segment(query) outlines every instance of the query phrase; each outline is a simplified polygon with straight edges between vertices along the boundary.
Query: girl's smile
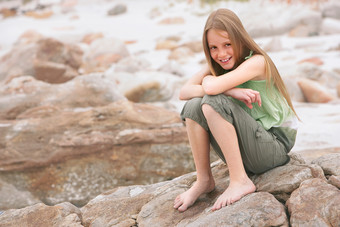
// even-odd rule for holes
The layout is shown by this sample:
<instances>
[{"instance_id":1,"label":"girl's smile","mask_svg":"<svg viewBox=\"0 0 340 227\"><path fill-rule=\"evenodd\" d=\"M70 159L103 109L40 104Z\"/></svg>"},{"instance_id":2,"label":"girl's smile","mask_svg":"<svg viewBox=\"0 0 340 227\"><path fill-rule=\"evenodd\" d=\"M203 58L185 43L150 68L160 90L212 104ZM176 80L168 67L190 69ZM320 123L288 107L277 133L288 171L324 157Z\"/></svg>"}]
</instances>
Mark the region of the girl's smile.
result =
<instances>
[{"instance_id":1,"label":"girl's smile","mask_svg":"<svg viewBox=\"0 0 340 227\"><path fill-rule=\"evenodd\" d=\"M207 33L207 37L208 45L210 50L210 54L213 60L217 63L224 69L228 70L232 69L235 64L235 60L233 57L234 53L231 44L231 40L230 42L228 34L226 31L214 29L210 29Z\"/></svg>"}]
</instances>

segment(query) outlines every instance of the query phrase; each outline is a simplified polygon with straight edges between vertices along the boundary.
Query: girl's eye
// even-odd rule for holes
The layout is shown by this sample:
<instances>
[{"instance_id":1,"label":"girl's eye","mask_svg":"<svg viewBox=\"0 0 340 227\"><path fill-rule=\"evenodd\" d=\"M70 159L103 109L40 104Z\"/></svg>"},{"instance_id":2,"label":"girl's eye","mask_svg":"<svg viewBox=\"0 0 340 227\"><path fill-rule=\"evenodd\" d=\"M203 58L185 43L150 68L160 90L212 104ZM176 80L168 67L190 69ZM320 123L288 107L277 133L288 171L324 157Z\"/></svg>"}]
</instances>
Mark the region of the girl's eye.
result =
<instances>
[{"instance_id":1,"label":"girl's eye","mask_svg":"<svg viewBox=\"0 0 340 227\"><path fill-rule=\"evenodd\" d=\"M210 50L213 50L217 48L213 46L214 47L210 47Z\"/></svg>"},{"instance_id":2,"label":"girl's eye","mask_svg":"<svg viewBox=\"0 0 340 227\"><path fill-rule=\"evenodd\" d=\"M226 44L227 45L224 45L228 47L232 45L230 44Z\"/></svg>"}]
</instances>

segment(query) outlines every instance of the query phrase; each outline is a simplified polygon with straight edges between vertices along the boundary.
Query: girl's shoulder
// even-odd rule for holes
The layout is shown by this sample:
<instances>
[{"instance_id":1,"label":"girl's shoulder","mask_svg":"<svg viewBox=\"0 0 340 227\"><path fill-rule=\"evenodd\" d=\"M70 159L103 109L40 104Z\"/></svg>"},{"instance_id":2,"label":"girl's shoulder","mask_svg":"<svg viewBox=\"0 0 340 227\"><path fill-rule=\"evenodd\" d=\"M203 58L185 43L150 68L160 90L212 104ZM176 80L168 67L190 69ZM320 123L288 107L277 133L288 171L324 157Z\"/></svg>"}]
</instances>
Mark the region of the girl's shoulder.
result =
<instances>
[{"instance_id":1,"label":"girl's shoulder","mask_svg":"<svg viewBox=\"0 0 340 227\"><path fill-rule=\"evenodd\" d=\"M255 54L245 60L245 62L250 62L254 63L252 62L260 63L260 67L262 64L264 67L265 61L265 57L263 55L259 54Z\"/></svg>"},{"instance_id":2,"label":"girl's shoulder","mask_svg":"<svg viewBox=\"0 0 340 227\"><path fill-rule=\"evenodd\" d=\"M254 54L254 55L244 61L242 64L243 65L248 68L248 69L253 71L256 72L256 75L252 80L258 81L256 80L265 80L266 78L265 71L266 73L265 67L266 69L266 64L265 57L262 55L258 54Z\"/></svg>"}]
</instances>

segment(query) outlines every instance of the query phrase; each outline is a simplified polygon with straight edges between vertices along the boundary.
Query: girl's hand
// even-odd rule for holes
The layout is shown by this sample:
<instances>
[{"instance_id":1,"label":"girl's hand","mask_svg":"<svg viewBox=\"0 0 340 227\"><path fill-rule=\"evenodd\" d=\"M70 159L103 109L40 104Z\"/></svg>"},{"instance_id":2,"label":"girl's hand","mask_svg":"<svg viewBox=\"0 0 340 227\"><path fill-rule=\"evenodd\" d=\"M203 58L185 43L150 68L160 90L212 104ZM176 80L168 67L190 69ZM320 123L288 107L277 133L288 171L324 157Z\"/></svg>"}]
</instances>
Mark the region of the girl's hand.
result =
<instances>
[{"instance_id":1,"label":"girl's hand","mask_svg":"<svg viewBox=\"0 0 340 227\"><path fill-rule=\"evenodd\" d=\"M246 104L248 108L252 109L253 107L252 103L258 103L259 106L261 106L261 97L259 92L251 89L239 88L233 88L223 93L226 94L224 95L230 96L236 99L241 101Z\"/></svg>"}]
</instances>

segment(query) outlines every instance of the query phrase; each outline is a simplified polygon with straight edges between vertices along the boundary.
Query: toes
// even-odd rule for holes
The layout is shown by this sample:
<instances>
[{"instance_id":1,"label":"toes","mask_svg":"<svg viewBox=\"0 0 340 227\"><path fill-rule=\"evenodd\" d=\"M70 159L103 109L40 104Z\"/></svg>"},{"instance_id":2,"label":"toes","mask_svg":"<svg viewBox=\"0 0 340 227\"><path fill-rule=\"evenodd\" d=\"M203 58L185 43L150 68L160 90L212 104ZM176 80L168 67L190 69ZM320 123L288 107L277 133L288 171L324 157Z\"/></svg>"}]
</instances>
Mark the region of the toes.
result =
<instances>
[{"instance_id":1,"label":"toes","mask_svg":"<svg viewBox=\"0 0 340 227\"><path fill-rule=\"evenodd\" d=\"M228 206L232 204L232 200L230 199L229 198L226 202Z\"/></svg>"},{"instance_id":2,"label":"toes","mask_svg":"<svg viewBox=\"0 0 340 227\"><path fill-rule=\"evenodd\" d=\"M174 203L178 203L181 199L180 200L180 196L177 196L174 201Z\"/></svg>"},{"instance_id":3,"label":"toes","mask_svg":"<svg viewBox=\"0 0 340 227\"><path fill-rule=\"evenodd\" d=\"M218 199L213 206L212 211L215 211L221 209L223 206L223 201L222 201L219 199Z\"/></svg>"},{"instance_id":4,"label":"toes","mask_svg":"<svg viewBox=\"0 0 340 227\"><path fill-rule=\"evenodd\" d=\"M182 212L186 211L188 207L184 204L179 207L178 208L179 211Z\"/></svg>"},{"instance_id":5,"label":"toes","mask_svg":"<svg viewBox=\"0 0 340 227\"><path fill-rule=\"evenodd\" d=\"M180 207L183 203L183 201L179 198L181 197L177 197L174 202L174 208L176 209Z\"/></svg>"},{"instance_id":6,"label":"toes","mask_svg":"<svg viewBox=\"0 0 340 227\"><path fill-rule=\"evenodd\" d=\"M225 205L229 205L227 201L228 200L223 200L222 203L222 207L220 208L227 206Z\"/></svg>"},{"instance_id":7,"label":"toes","mask_svg":"<svg viewBox=\"0 0 340 227\"><path fill-rule=\"evenodd\" d=\"M174 208L176 209L180 207L183 203L182 201L177 201L176 203L175 201Z\"/></svg>"}]
</instances>

